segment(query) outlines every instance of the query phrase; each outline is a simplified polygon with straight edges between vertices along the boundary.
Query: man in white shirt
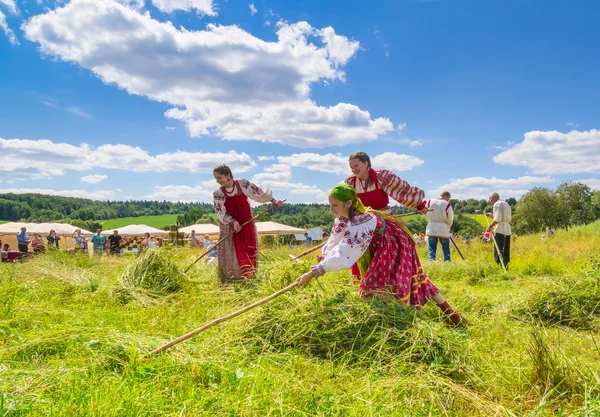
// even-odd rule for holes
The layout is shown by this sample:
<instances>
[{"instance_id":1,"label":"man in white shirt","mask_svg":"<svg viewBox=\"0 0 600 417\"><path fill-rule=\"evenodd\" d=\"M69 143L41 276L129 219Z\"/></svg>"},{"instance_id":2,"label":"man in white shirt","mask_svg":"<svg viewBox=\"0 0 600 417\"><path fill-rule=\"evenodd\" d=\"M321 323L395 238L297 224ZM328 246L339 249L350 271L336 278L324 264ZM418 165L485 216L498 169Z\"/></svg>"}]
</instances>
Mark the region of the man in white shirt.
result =
<instances>
[{"instance_id":1,"label":"man in white shirt","mask_svg":"<svg viewBox=\"0 0 600 417\"><path fill-rule=\"evenodd\" d=\"M449 239L450 233L450 228L453 222L454 215L452 207L449 201L452 195L447 191L443 191L439 198L435 198L425 202L427 212L426 213L428 220L426 231L428 238L428 245L429 259L435 262L436 258L437 246L438 240L441 244L445 263L450 261L450 243Z\"/></svg>"},{"instance_id":2,"label":"man in white shirt","mask_svg":"<svg viewBox=\"0 0 600 417\"><path fill-rule=\"evenodd\" d=\"M494 256L496 263L501 264L500 257L501 255L505 269L508 269L508 265L510 261L510 243L512 231L511 230L510 222L512 218L512 211L510 205L504 201L500 200L499 194L495 192L490 195L489 200L490 203L493 207L493 213L486 213L487 216L493 219L492 223L487 227L486 231L489 232L495 228L494 238L497 244L497 248L494 248Z\"/></svg>"}]
</instances>

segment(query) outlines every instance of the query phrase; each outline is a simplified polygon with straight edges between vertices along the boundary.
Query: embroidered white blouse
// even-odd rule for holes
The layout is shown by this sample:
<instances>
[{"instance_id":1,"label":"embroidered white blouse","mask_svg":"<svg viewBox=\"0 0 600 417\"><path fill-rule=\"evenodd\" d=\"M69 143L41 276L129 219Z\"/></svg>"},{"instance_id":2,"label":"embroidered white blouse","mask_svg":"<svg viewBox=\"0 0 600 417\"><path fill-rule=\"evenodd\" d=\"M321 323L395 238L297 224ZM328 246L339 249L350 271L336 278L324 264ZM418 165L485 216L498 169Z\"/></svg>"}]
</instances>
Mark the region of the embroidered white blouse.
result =
<instances>
[{"instance_id":1,"label":"embroidered white blouse","mask_svg":"<svg viewBox=\"0 0 600 417\"><path fill-rule=\"evenodd\" d=\"M226 212L225 203L226 197L231 197L240 194L234 182L234 186L230 188L226 188L227 196L220 187L214 191L213 195L215 211L218 216L221 223L234 223L236 220L231 215ZM238 183L242 193L246 195L249 198L259 203L267 203L273 201L272 193L271 189L263 190L255 184L245 179L233 180Z\"/></svg>"},{"instance_id":2,"label":"embroidered white blouse","mask_svg":"<svg viewBox=\"0 0 600 417\"><path fill-rule=\"evenodd\" d=\"M334 222L331 234L322 251L322 258L319 264L311 267L314 276L318 276L322 275L326 272L332 272L350 268L368 249L372 239L377 223L377 219L375 215L370 213L355 215L351 221L345 217L337 218Z\"/></svg>"}]
</instances>

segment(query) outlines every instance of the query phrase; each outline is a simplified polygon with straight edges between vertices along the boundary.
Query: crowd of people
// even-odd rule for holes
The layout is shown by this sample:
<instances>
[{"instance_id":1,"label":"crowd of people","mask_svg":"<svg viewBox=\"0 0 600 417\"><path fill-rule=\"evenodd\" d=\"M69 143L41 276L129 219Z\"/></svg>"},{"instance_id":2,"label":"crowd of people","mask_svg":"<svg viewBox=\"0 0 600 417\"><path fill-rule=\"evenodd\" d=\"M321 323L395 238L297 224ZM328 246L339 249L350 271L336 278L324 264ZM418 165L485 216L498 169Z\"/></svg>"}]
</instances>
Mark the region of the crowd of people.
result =
<instances>
[{"instance_id":1,"label":"crowd of people","mask_svg":"<svg viewBox=\"0 0 600 417\"><path fill-rule=\"evenodd\" d=\"M365 152L356 152L349 157L349 166L352 174L329 192L330 208L335 217L333 228L314 266L296 281L299 286L306 285L315 277L346 268L350 269L354 282L358 284L359 297L381 295L418 308L432 299L440 308L450 323L457 324L462 320L460 314L450 305L424 271L416 250L417 244L427 244L429 260L436 261L438 244L445 262L451 262L450 243L460 239L460 235L451 232L454 216L449 191L442 192L438 198L425 200L423 190L408 183L389 170L372 168L370 158ZM236 179L228 165L218 165L212 172L219 186L213 193L215 211L219 219L219 242L211 242L207 234L202 240L193 230L187 239L193 248L206 250L212 262L217 262L222 282L241 281L255 278L258 265L258 240L249 200L259 203L271 203L274 208L280 207L284 202L275 198L270 190L264 190L247 179ZM494 241L494 260L507 269L510 262L511 222L511 207L494 192L488 197L493 211L485 215L491 219L484 236ZM139 253L160 245L150 234L137 238L124 238L116 230L106 238L99 228L89 240L79 229L73 236L77 250L86 251L91 240L94 255L121 255L125 246L133 242ZM425 234L414 235L390 210L390 199L425 216L428 220ZM46 248L40 236L36 233L31 241L24 227L17 237L19 251L27 254L30 243L35 253ZM46 238L48 247L59 248L61 238L53 230ZM549 226L544 237L553 238L555 234ZM305 244L310 247L313 240L305 233ZM472 236L465 234L464 241L469 244Z\"/></svg>"}]
</instances>

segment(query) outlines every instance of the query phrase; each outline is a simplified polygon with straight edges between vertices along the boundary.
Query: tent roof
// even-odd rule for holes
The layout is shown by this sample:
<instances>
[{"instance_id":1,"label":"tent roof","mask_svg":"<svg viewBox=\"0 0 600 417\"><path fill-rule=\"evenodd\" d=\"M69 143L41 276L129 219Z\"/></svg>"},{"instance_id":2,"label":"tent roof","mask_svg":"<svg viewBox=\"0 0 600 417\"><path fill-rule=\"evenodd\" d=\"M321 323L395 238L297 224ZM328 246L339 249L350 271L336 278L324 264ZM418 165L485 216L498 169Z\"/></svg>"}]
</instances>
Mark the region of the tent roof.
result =
<instances>
[{"instance_id":1,"label":"tent roof","mask_svg":"<svg viewBox=\"0 0 600 417\"><path fill-rule=\"evenodd\" d=\"M279 235L298 234L306 232L306 230L301 228L294 227L286 225L271 221L265 222L259 222L255 223L259 234L266 235Z\"/></svg>"},{"instance_id":2,"label":"tent roof","mask_svg":"<svg viewBox=\"0 0 600 417\"><path fill-rule=\"evenodd\" d=\"M196 234L199 235L209 234L210 235L219 235L219 226L211 224L194 224L196 225L187 226L179 229L178 231L186 234L191 233L192 230L195 230Z\"/></svg>"},{"instance_id":3,"label":"tent roof","mask_svg":"<svg viewBox=\"0 0 600 417\"><path fill-rule=\"evenodd\" d=\"M117 228L113 228L104 231L100 234L107 236L113 234L114 229L119 231L119 235L126 236L142 236L146 233L150 233L150 235L168 235L169 232L155 228L142 224L135 224Z\"/></svg>"},{"instance_id":4,"label":"tent roof","mask_svg":"<svg viewBox=\"0 0 600 417\"><path fill-rule=\"evenodd\" d=\"M64 223L27 223L14 222L10 223L7 223L0 225L0 235L7 234L19 234L21 227L26 227L28 234L38 233L41 234L48 234L51 230L55 230L58 235L69 236L73 234L76 230L80 229L84 235L92 235L92 232Z\"/></svg>"}]
</instances>

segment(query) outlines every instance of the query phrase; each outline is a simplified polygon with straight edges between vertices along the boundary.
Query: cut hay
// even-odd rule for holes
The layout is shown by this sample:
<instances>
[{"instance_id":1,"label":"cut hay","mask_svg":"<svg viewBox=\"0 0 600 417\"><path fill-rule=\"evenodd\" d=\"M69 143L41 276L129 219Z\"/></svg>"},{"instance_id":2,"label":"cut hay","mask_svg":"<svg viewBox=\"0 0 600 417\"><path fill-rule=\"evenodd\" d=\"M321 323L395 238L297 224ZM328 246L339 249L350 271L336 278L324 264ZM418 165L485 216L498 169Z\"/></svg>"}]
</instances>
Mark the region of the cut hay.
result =
<instances>
[{"instance_id":1,"label":"cut hay","mask_svg":"<svg viewBox=\"0 0 600 417\"><path fill-rule=\"evenodd\" d=\"M342 292L324 300L302 297L297 293L292 296L282 297L265 306L246 333L247 337L258 339L262 348L266 345L274 351L285 349L294 349L319 358L369 366L375 363L394 362L400 355L407 361L437 366L450 371L460 368L465 361L461 352L465 350L458 336L441 323L431 323L416 318L414 308L405 307L395 302L386 303L378 299L367 300L358 298L353 294Z\"/></svg>"},{"instance_id":2,"label":"cut hay","mask_svg":"<svg viewBox=\"0 0 600 417\"><path fill-rule=\"evenodd\" d=\"M128 302L133 299L144 304L149 304L153 301L165 296L181 291L188 279L179 268L177 263L170 252L164 249L148 250L143 255L126 266L119 276L114 293L121 302Z\"/></svg>"}]
</instances>

